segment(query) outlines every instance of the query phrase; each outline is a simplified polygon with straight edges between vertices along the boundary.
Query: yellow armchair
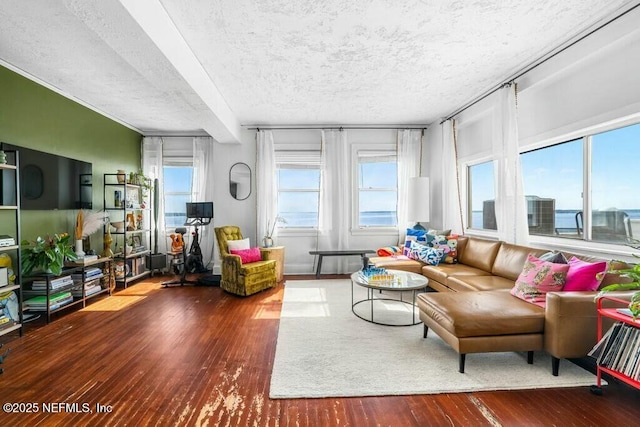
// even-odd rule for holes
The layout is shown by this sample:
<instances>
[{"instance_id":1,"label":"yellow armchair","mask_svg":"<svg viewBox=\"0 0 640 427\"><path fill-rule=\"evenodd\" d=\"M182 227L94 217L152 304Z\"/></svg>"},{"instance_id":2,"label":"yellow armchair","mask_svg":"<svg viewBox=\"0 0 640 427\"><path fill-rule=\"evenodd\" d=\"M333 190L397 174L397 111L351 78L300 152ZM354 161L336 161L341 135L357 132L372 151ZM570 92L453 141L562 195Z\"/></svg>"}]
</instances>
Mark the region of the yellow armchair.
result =
<instances>
[{"instance_id":1,"label":"yellow armchair","mask_svg":"<svg viewBox=\"0 0 640 427\"><path fill-rule=\"evenodd\" d=\"M261 250L262 260L246 264L242 264L240 256L229 253L227 242L231 240L242 240L243 237L239 227L235 226L223 226L214 228L222 262L222 269L221 288L228 292L239 295L244 296L250 295L275 286L276 282L275 260L266 260L266 252Z\"/></svg>"}]
</instances>

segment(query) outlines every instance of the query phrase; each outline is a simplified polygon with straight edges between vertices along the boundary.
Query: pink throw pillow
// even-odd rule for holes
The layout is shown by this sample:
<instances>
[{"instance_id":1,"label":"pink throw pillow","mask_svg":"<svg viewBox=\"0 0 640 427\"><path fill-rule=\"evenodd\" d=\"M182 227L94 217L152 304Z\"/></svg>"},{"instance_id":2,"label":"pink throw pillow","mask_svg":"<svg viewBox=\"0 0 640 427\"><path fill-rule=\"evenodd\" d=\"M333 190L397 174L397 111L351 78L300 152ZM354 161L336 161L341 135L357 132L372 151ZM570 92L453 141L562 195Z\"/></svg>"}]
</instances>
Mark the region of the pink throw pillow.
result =
<instances>
[{"instance_id":1,"label":"pink throw pillow","mask_svg":"<svg viewBox=\"0 0 640 427\"><path fill-rule=\"evenodd\" d=\"M242 264L245 264L262 260L262 257L259 248L255 247L255 248L236 250L230 250L231 254L238 255L240 256Z\"/></svg>"},{"instance_id":2,"label":"pink throw pillow","mask_svg":"<svg viewBox=\"0 0 640 427\"><path fill-rule=\"evenodd\" d=\"M586 262L579 259L574 256L568 262L569 268L566 279L566 283L562 291L593 291L597 290L601 282L597 277L598 273L601 273L607 270L607 262L605 261L593 263Z\"/></svg>"},{"instance_id":3,"label":"pink throw pillow","mask_svg":"<svg viewBox=\"0 0 640 427\"><path fill-rule=\"evenodd\" d=\"M541 260L530 254L525 262L523 269L510 293L515 296L524 300L543 307L546 305L546 292L559 291L563 290L569 266L568 264L557 264Z\"/></svg>"}]
</instances>

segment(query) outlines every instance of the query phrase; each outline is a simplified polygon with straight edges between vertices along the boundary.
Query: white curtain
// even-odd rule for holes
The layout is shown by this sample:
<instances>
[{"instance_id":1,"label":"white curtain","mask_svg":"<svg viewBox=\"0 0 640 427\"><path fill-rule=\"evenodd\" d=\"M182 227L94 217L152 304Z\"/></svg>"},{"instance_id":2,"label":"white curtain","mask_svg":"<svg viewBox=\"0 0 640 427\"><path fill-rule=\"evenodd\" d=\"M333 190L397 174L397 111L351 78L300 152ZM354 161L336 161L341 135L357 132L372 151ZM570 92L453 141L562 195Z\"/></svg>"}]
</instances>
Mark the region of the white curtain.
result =
<instances>
[{"instance_id":1,"label":"white curtain","mask_svg":"<svg viewBox=\"0 0 640 427\"><path fill-rule=\"evenodd\" d=\"M398 188L397 205L398 227L400 235L400 240L402 240L405 230L413 225L409 221L408 214L409 216L408 208L410 195L408 193L409 178L420 176L422 130L398 130L397 139L397 184Z\"/></svg>"},{"instance_id":2,"label":"white curtain","mask_svg":"<svg viewBox=\"0 0 640 427\"><path fill-rule=\"evenodd\" d=\"M256 135L257 152L256 167L257 213L257 234L258 244L261 244L261 239L268 234L267 226L273 226L278 211L277 206L277 174L273 136L271 131L261 131L259 130ZM277 234L277 226L272 236L275 243Z\"/></svg>"},{"instance_id":3,"label":"white curtain","mask_svg":"<svg viewBox=\"0 0 640 427\"><path fill-rule=\"evenodd\" d=\"M152 204L158 204L153 208L157 210L157 223L150 225L154 231L151 250L155 253L167 253L167 243L164 231L165 227L164 217L165 211L164 206L163 173L163 141L161 137L143 137L142 146L142 167L144 175L153 179L158 179L158 200L152 200ZM157 252L154 244L157 239ZM155 216L152 210L151 217ZM155 230L158 230L156 234Z\"/></svg>"},{"instance_id":4,"label":"white curtain","mask_svg":"<svg viewBox=\"0 0 640 427\"><path fill-rule=\"evenodd\" d=\"M214 143L212 137L193 137L193 170L192 193L192 201L207 202L214 202ZM213 257L215 241L214 224L216 207L214 203L214 219L211 224L199 228L200 238L200 246L202 251L204 267L212 269L214 262L214 257Z\"/></svg>"},{"instance_id":5,"label":"white curtain","mask_svg":"<svg viewBox=\"0 0 640 427\"><path fill-rule=\"evenodd\" d=\"M323 130L321 135L322 141L320 201L319 211L319 235L318 247L322 250L342 250L348 248L350 208L350 191L351 185L349 181L349 150L346 131L327 131ZM331 269L335 273L341 274L347 272L347 257L328 257L335 263Z\"/></svg>"},{"instance_id":6,"label":"white curtain","mask_svg":"<svg viewBox=\"0 0 640 427\"><path fill-rule=\"evenodd\" d=\"M523 188L518 146L517 101L517 84L510 84L499 90L496 128L493 150L495 177L495 212L499 238L504 241L521 245L529 245L526 203Z\"/></svg>"},{"instance_id":7,"label":"white curtain","mask_svg":"<svg viewBox=\"0 0 640 427\"><path fill-rule=\"evenodd\" d=\"M443 156L442 160L443 164L443 174L446 176L442 178L443 186L443 229L451 229L453 234L464 234L464 223L462 214L457 153L456 140L455 119L449 119L442 124L443 142Z\"/></svg>"}]
</instances>

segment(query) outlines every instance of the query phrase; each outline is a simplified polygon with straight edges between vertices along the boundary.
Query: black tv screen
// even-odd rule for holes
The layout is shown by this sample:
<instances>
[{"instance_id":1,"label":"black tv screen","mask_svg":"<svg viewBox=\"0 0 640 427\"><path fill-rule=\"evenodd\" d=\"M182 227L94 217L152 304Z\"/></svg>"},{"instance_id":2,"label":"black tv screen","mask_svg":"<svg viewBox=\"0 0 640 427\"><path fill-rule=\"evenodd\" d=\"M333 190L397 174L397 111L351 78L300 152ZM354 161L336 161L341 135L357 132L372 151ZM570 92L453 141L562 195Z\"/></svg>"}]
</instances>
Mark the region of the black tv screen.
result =
<instances>
[{"instance_id":1,"label":"black tv screen","mask_svg":"<svg viewBox=\"0 0 640 427\"><path fill-rule=\"evenodd\" d=\"M14 145L2 142L2 150L13 151L18 151L20 163L19 173L20 179L20 199L21 209L27 210L76 209L92 209L92 164L90 163L70 158Z\"/></svg>"},{"instance_id":2,"label":"black tv screen","mask_svg":"<svg viewBox=\"0 0 640 427\"><path fill-rule=\"evenodd\" d=\"M186 205L186 213L187 218L206 219L213 219L213 202L187 202Z\"/></svg>"}]
</instances>

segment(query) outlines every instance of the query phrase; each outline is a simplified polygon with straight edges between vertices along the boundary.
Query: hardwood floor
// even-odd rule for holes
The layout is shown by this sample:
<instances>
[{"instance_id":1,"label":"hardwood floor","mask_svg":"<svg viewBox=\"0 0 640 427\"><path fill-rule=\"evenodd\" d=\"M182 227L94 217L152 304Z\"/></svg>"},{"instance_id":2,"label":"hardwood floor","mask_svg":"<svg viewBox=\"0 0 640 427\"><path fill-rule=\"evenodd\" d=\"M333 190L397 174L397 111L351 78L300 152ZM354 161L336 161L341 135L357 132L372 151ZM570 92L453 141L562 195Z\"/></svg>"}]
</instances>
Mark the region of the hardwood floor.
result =
<instances>
[{"instance_id":1,"label":"hardwood floor","mask_svg":"<svg viewBox=\"0 0 640 427\"><path fill-rule=\"evenodd\" d=\"M5 372L0 377L1 403L20 403L22 412L31 404L38 404L38 410L31 413L0 413L0 425L178 425L241 426L426 426L430 425L479 426L616 426L635 425L640 417L640 391L618 384L606 386L604 396L593 396L587 387L580 388L380 397L270 400L268 393L284 286L245 298L233 296L216 287L182 287L162 288L159 283L167 278L157 277L136 284L91 304L86 309L57 316L50 325L30 324L22 338L15 337L3 346L12 350L1 366ZM110 412L98 413L97 404L109 408ZM78 404L77 408L64 408L63 404ZM456 367L452 367L451 375L458 375Z\"/></svg>"}]
</instances>

